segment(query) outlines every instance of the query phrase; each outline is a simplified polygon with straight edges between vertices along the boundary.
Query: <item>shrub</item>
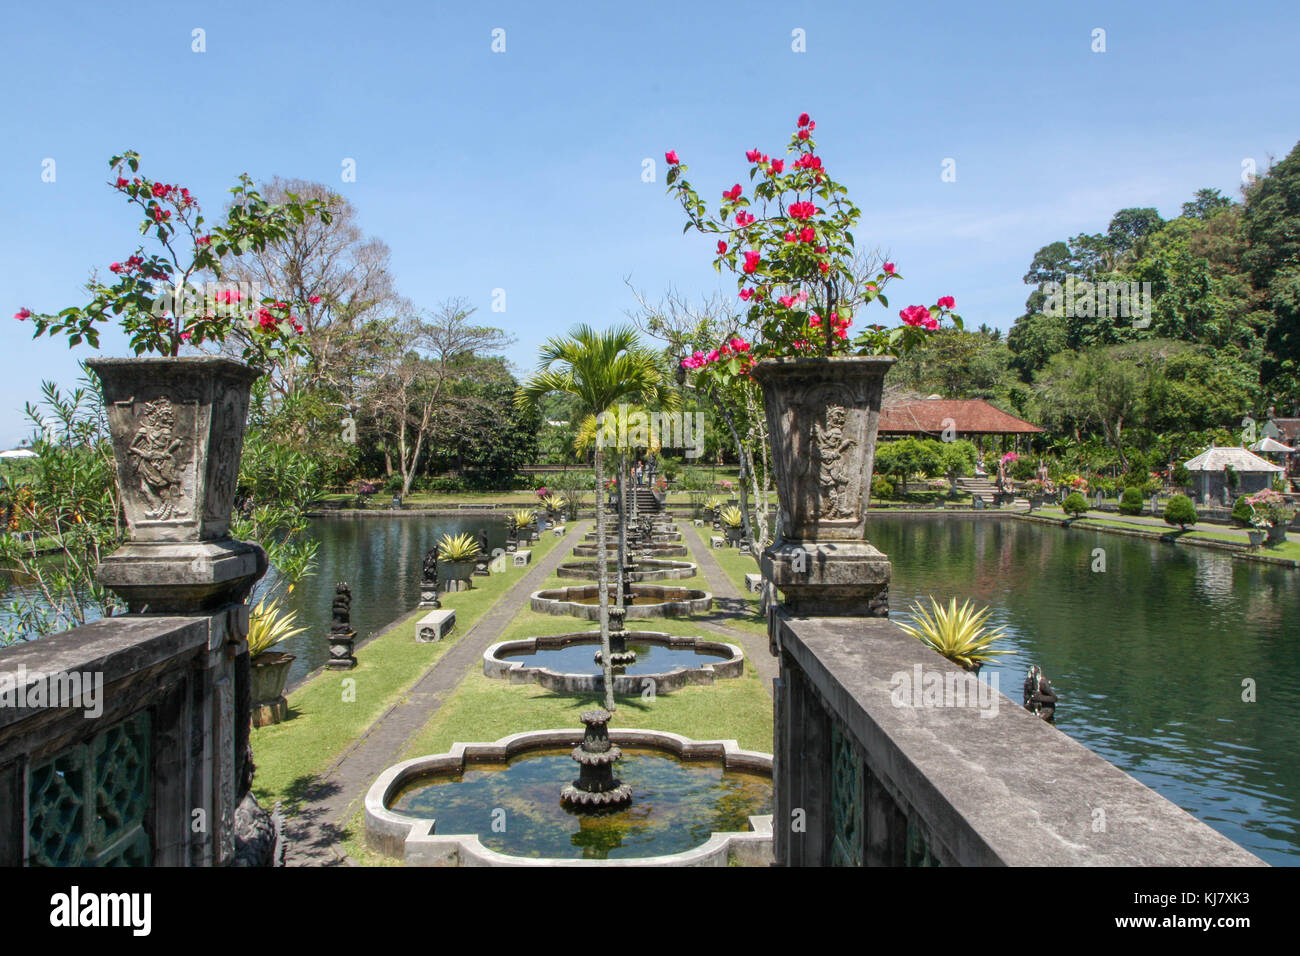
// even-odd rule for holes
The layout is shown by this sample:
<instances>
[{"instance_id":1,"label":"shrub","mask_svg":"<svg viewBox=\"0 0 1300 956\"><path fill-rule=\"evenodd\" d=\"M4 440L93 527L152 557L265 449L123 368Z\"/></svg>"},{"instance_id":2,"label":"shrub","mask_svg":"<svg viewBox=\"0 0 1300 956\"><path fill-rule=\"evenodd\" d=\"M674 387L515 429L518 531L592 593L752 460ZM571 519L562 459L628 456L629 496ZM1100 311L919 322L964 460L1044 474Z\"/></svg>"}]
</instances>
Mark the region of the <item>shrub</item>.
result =
<instances>
[{"instance_id":1,"label":"shrub","mask_svg":"<svg viewBox=\"0 0 1300 956\"><path fill-rule=\"evenodd\" d=\"M1233 507L1231 515L1232 519L1242 527L1247 527L1251 526L1251 520L1255 515L1255 511L1251 504L1248 500L1247 496L1239 496L1236 500Z\"/></svg>"},{"instance_id":2,"label":"shrub","mask_svg":"<svg viewBox=\"0 0 1300 956\"><path fill-rule=\"evenodd\" d=\"M1086 512L1088 509L1087 501L1083 494L1075 491L1068 495L1063 503L1062 507L1065 512L1073 517L1078 517Z\"/></svg>"},{"instance_id":3,"label":"shrub","mask_svg":"<svg viewBox=\"0 0 1300 956\"><path fill-rule=\"evenodd\" d=\"M1038 460L1030 458L1026 456L1012 462L1010 468L1010 475L1013 480L1020 481L1025 481L1036 478L1038 470Z\"/></svg>"},{"instance_id":4,"label":"shrub","mask_svg":"<svg viewBox=\"0 0 1300 956\"><path fill-rule=\"evenodd\" d=\"M1130 485L1124 491L1119 506L1119 511L1126 515L1140 515L1143 510L1143 495L1141 487Z\"/></svg>"},{"instance_id":5,"label":"shrub","mask_svg":"<svg viewBox=\"0 0 1300 956\"><path fill-rule=\"evenodd\" d=\"M403 486L403 479L401 475L397 474L391 474L385 480L383 486L385 492L392 494L401 493Z\"/></svg>"},{"instance_id":6,"label":"shrub","mask_svg":"<svg viewBox=\"0 0 1300 956\"><path fill-rule=\"evenodd\" d=\"M895 488L893 482L885 476L877 475L873 477L871 489L871 497L881 499L893 499L895 492Z\"/></svg>"},{"instance_id":7,"label":"shrub","mask_svg":"<svg viewBox=\"0 0 1300 956\"><path fill-rule=\"evenodd\" d=\"M1197 520L1197 515L1192 502L1187 496L1179 494L1172 497L1166 507L1164 514L1164 520L1167 524L1176 525L1182 530L1189 525L1194 525Z\"/></svg>"}]
</instances>

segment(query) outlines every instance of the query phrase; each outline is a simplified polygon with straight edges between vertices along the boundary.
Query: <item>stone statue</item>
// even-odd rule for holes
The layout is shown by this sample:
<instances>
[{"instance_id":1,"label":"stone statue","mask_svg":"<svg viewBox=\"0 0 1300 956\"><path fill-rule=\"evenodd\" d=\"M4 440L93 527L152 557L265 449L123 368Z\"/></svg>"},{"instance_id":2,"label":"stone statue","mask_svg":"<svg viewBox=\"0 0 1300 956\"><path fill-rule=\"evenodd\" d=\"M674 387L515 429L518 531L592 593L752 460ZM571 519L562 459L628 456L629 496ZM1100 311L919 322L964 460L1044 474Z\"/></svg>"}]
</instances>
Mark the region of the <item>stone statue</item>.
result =
<instances>
[{"instance_id":1,"label":"stone statue","mask_svg":"<svg viewBox=\"0 0 1300 956\"><path fill-rule=\"evenodd\" d=\"M420 606L440 610L441 606L438 596L438 572L437 547L429 549L425 554L423 561L420 585Z\"/></svg>"},{"instance_id":2,"label":"stone statue","mask_svg":"<svg viewBox=\"0 0 1300 956\"><path fill-rule=\"evenodd\" d=\"M1023 688L1023 700L1025 708L1048 722L1054 722L1054 714L1058 696L1038 665L1033 665L1028 669Z\"/></svg>"},{"instance_id":3,"label":"stone statue","mask_svg":"<svg viewBox=\"0 0 1300 956\"><path fill-rule=\"evenodd\" d=\"M488 534L485 528L483 528L478 531L477 538L480 553L485 555L489 553L489 547Z\"/></svg>"},{"instance_id":4,"label":"stone statue","mask_svg":"<svg viewBox=\"0 0 1300 956\"><path fill-rule=\"evenodd\" d=\"M328 638L330 657L326 665L331 669L350 669L356 667L357 661L353 653L353 645L356 635L350 623L350 610L352 598L350 586L345 582L339 582L336 586L336 595L332 605L332 614L333 618Z\"/></svg>"}]
</instances>

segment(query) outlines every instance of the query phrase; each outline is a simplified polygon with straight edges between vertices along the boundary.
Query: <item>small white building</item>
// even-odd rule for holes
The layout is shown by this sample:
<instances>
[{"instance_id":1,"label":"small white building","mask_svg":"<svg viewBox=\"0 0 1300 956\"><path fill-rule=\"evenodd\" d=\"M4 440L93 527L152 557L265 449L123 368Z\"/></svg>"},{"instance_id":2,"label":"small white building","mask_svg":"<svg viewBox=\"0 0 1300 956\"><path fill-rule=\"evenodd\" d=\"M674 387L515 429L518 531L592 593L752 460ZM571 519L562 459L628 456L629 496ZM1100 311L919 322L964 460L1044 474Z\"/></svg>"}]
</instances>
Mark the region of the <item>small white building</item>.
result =
<instances>
[{"instance_id":1,"label":"small white building","mask_svg":"<svg viewBox=\"0 0 1300 956\"><path fill-rule=\"evenodd\" d=\"M1187 462L1185 466L1193 475L1193 498L1204 505L1212 500L1229 503L1226 494L1228 487L1226 469L1231 468L1238 478L1234 491L1235 495L1250 494L1269 488L1275 476L1282 474L1282 468L1242 447L1212 447Z\"/></svg>"}]
</instances>

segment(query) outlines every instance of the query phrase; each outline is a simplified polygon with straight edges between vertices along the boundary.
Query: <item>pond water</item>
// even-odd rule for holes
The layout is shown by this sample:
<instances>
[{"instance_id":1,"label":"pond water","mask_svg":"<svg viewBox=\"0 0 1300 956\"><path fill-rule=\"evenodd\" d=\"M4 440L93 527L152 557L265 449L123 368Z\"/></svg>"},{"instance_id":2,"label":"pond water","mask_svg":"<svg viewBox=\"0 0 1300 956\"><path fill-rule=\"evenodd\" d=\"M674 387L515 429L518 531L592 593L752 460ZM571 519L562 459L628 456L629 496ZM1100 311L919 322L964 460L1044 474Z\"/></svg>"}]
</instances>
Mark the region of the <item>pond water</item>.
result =
<instances>
[{"instance_id":1,"label":"pond water","mask_svg":"<svg viewBox=\"0 0 1300 956\"><path fill-rule=\"evenodd\" d=\"M1055 725L1222 833L1273 864L1300 865L1300 571L1234 560L1222 553L1083 530L1062 530L1022 521L871 518L868 538L892 560L891 615L902 619L913 600L931 595L945 603L950 596L992 606L991 623L1007 628L1006 654L982 673L998 676L1000 690L1018 703L1027 665L1039 663L1059 694ZM1244 682L1254 682L1256 702L1243 702ZM1033 774L1033 754L1025 754L1025 774Z\"/></svg>"},{"instance_id":2,"label":"pond water","mask_svg":"<svg viewBox=\"0 0 1300 956\"><path fill-rule=\"evenodd\" d=\"M328 660L327 634L332 620L331 609L338 581L348 582L352 590L351 621L359 642L417 607L423 556L445 533L476 535L481 528L487 529L490 550L506 546L506 516L473 511L467 515L380 517L347 516L311 519L305 535L320 542L315 573L304 578L287 597L286 606L298 612L298 624L308 630L281 643L278 648L295 656L288 678L292 683ZM0 614L5 614L9 600L22 596L40 598L36 588L0 577ZM255 600L268 589L279 589L275 570L270 571L255 593Z\"/></svg>"},{"instance_id":3,"label":"pond water","mask_svg":"<svg viewBox=\"0 0 1300 956\"><path fill-rule=\"evenodd\" d=\"M615 775L633 789L632 803L620 810L595 815L569 812L560 803L560 790L577 777L579 769L567 750L541 750L519 755L506 764L471 764L461 775L428 777L411 783L392 804L392 809L415 816L436 818L438 834L477 834L486 848L521 857L601 859L635 858L682 852L705 843L712 832L746 832L749 816L772 813L772 784L768 776L725 770L719 761L684 761L659 751L628 748L615 766ZM504 832L493 832L493 814L498 808L505 811Z\"/></svg>"},{"instance_id":4,"label":"pond water","mask_svg":"<svg viewBox=\"0 0 1300 956\"><path fill-rule=\"evenodd\" d=\"M487 530L490 549L504 548L506 539L505 515L491 517L480 512L468 516L338 517L312 519L307 534L320 542L315 573L300 581L288 598L287 604L298 612L298 625L308 627L307 631L282 643L283 650L296 656L288 678L292 682L328 660L326 637L332 619L331 608L338 581L348 582L352 592L351 621L359 642L417 607L423 556L445 534L477 533L482 527ZM274 586L274 573L268 576L268 586Z\"/></svg>"},{"instance_id":5,"label":"pond water","mask_svg":"<svg viewBox=\"0 0 1300 956\"><path fill-rule=\"evenodd\" d=\"M637 655L636 661L625 668L615 668L615 672L632 675L665 673L679 667L694 668L728 659L730 655L709 653L688 648L675 648L629 640L625 646ZM561 648L544 649L533 652L502 653L498 655L501 660L526 666L543 667L562 674L602 674L601 665L595 663L594 654L600 647L598 639L595 643L571 644Z\"/></svg>"}]
</instances>

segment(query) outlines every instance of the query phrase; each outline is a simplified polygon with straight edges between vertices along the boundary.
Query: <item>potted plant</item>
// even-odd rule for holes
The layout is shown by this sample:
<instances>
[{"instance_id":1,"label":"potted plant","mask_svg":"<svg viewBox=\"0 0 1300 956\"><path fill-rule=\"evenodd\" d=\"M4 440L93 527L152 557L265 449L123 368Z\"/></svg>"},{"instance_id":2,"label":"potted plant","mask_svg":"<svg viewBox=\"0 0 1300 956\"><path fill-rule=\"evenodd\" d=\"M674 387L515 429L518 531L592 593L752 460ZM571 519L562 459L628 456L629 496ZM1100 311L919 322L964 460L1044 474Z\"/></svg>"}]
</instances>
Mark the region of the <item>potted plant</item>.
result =
<instances>
[{"instance_id":1,"label":"potted plant","mask_svg":"<svg viewBox=\"0 0 1300 956\"><path fill-rule=\"evenodd\" d=\"M523 508L513 510L511 516L520 535L524 537L526 541L536 541L538 537L537 520L537 513L532 509Z\"/></svg>"},{"instance_id":2,"label":"potted plant","mask_svg":"<svg viewBox=\"0 0 1300 956\"><path fill-rule=\"evenodd\" d=\"M831 179L812 137L816 124L806 113L799 116L784 158L773 159L756 148L746 152L753 195L747 196L739 183L725 191L715 215L685 179L686 168L674 150L666 153L668 190L680 201L689 227L717 238L714 269L728 268L737 278L738 296L747 310L722 342L681 359L681 368L707 376L724 389L743 376L760 384L769 429L783 540L764 551L764 567L794 614L803 606L820 614L886 614L889 562L864 539L884 375L898 357L917 345L947 317L960 328L951 296L930 307L915 305L902 309L900 326L864 325L850 338L856 312L878 302L887 308L886 285L900 277L893 262L884 262L872 277L855 263L853 228L861 214L842 186Z\"/></svg>"},{"instance_id":3,"label":"potted plant","mask_svg":"<svg viewBox=\"0 0 1300 956\"><path fill-rule=\"evenodd\" d=\"M994 657L1008 651L991 649L990 644L1004 636L1003 628L993 629L985 623L990 611L988 607L977 611L968 600L958 607L953 597L945 609L931 596L929 610L916 601L909 609L913 624L898 624L902 630L968 671L975 673Z\"/></svg>"},{"instance_id":4,"label":"potted plant","mask_svg":"<svg viewBox=\"0 0 1300 956\"><path fill-rule=\"evenodd\" d=\"M1246 497L1247 501L1258 515L1262 516L1267 526L1267 534L1266 543L1270 545L1278 544L1287 540L1287 527L1296 514L1296 507L1280 493L1271 489L1266 489Z\"/></svg>"},{"instance_id":5,"label":"potted plant","mask_svg":"<svg viewBox=\"0 0 1300 956\"><path fill-rule=\"evenodd\" d=\"M49 315L22 308L15 317L33 322L36 336L63 334L72 346L83 342L98 348L101 324L118 321L137 357L93 359L86 362L101 381L129 541L99 568L100 581L123 596L132 610L166 611L216 606L265 571L265 556L256 545L231 546L227 543L251 385L275 356L302 351L296 302L221 282L224 260L284 239L310 214L328 221L330 212L319 202L272 204L260 197L245 174L231 191L235 198L224 222L209 226L189 189L139 176L139 155L129 151L111 159L110 187L144 214L138 231L154 241L108 267L114 281L90 281L90 302ZM198 353L197 346L221 343L232 337L240 341L244 361ZM189 568L179 581L175 571L179 559ZM193 284L200 276L213 278L201 288Z\"/></svg>"},{"instance_id":6,"label":"potted plant","mask_svg":"<svg viewBox=\"0 0 1300 956\"><path fill-rule=\"evenodd\" d=\"M297 612L283 607L283 597L272 598L264 597L250 610L247 640L250 658L250 684L253 726L258 727L281 722L287 715L287 703L283 694L290 666L297 657L293 655L273 650L275 646L288 638L304 632L307 628L297 626Z\"/></svg>"},{"instance_id":7,"label":"potted plant","mask_svg":"<svg viewBox=\"0 0 1300 956\"><path fill-rule=\"evenodd\" d=\"M738 507L729 505L720 509L720 521L725 534L728 545L734 547L738 546L742 535L743 515Z\"/></svg>"},{"instance_id":8,"label":"potted plant","mask_svg":"<svg viewBox=\"0 0 1300 956\"><path fill-rule=\"evenodd\" d=\"M1041 508L1045 501L1044 486L1043 482L1038 479L1031 479L1025 482L1024 492L1029 501L1031 511L1037 508Z\"/></svg>"},{"instance_id":9,"label":"potted plant","mask_svg":"<svg viewBox=\"0 0 1300 956\"><path fill-rule=\"evenodd\" d=\"M462 582L468 587L477 557L481 554L477 540L470 534L465 533L457 535L443 534L437 545L440 570L445 571L444 580L448 582ZM450 587L446 590L454 590L459 589Z\"/></svg>"}]
</instances>

